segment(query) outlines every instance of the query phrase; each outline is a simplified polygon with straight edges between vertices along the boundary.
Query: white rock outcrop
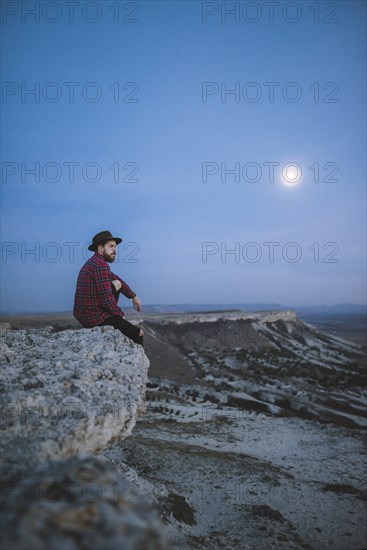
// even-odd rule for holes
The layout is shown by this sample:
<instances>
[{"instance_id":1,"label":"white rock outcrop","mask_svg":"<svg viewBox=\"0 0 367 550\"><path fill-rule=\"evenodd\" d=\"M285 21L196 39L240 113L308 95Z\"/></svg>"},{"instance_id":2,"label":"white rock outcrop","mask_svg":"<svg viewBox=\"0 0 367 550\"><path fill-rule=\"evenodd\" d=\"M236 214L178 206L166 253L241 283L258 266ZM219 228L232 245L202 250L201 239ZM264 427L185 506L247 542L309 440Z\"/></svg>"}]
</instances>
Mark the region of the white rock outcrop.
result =
<instances>
[{"instance_id":1,"label":"white rock outcrop","mask_svg":"<svg viewBox=\"0 0 367 550\"><path fill-rule=\"evenodd\" d=\"M3 466L2 477L7 480L19 478L28 470L46 461L67 458L80 452L94 454L101 450L116 435L122 440L130 434L138 416L145 410L145 391L149 361L142 348L111 327L98 327L91 329L69 330L53 332L52 327L40 330L6 330L2 332L1 367L2 371L1 398L1 453Z\"/></svg>"}]
</instances>

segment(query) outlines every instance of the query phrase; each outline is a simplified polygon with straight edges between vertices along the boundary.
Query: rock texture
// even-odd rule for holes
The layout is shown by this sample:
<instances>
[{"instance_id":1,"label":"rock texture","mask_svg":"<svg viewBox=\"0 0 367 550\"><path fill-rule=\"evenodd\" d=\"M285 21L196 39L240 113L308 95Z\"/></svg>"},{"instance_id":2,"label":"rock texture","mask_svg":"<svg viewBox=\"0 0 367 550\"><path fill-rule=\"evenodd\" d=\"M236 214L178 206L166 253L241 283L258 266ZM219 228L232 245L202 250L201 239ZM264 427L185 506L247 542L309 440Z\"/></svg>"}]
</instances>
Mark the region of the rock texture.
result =
<instances>
[{"instance_id":1,"label":"rock texture","mask_svg":"<svg viewBox=\"0 0 367 550\"><path fill-rule=\"evenodd\" d=\"M70 459L42 466L30 477L23 479L21 483L9 484L4 487L6 504L5 521L7 527L3 540L3 548L15 550L46 550L59 549L76 550L80 549L107 550L138 550L162 550L166 548L166 541L159 516L137 496L135 488L128 481L121 478L114 467L95 457L76 456Z\"/></svg>"},{"instance_id":2,"label":"rock texture","mask_svg":"<svg viewBox=\"0 0 367 550\"><path fill-rule=\"evenodd\" d=\"M52 332L52 327L39 330L4 331L2 341L2 368L1 403L2 423L1 454L3 461L3 478L10 480L21 476L26 468L31 468L49 459L67 458L79 452L94 454L105 447L114 436L124 439L130 434L138 416L144 410L146 381L149 362L142 347L136 344L111 327Z\"/></svg>"},{"instance_id":3,"label":"rock texture","mask_svg":"<svg viewBox=\"0 0 367 550\"><path fill-rule=\"evenodd\" d=\"M2 326L2 371L1 400L2 424L1 451L3 465L1 490L2 524L2 548L14 550L76 550L80 549L107 550L164 550L167 546L162 521L152 505L142 500L135 486L124 476L124 472L100 457L92 456L104 449L110 440L115 439L120 442L130 435L138 417L145 409L145 392L149 362L142 348L110 327L90 329L55 331L53 327L17 330Z\"/></svg>"}]
</instances>

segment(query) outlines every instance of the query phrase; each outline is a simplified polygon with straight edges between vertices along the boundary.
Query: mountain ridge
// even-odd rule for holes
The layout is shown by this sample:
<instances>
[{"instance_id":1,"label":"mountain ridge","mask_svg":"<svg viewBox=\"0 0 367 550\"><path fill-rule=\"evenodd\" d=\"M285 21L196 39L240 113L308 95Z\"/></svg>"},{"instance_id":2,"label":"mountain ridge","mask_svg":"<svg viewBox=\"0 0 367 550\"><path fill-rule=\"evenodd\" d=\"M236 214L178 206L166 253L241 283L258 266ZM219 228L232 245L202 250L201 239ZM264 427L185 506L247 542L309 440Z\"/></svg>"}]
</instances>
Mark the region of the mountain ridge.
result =
<instances>
[{"instance_id":1,"label":"mountain ridge","mask_svg":"<svg viewBox=\"0 0 367 550\"><path fill-rule=\"evenodd\" d=\"M152 311L157 313L172 312L178 312L211 311L215 310L222 311L237 309L243 311L274 310L294 310L298 312L311 312L366 313L367 309L367 304L346 303L348 302L329 305L325 305L321 304L313 306L307 306L303 305L295 306L286 305L275 303L244 303L222 304L209 304L205 303L197 304L186 303L178 304L151 304L143 305L143 310L148 313ZM32 315L57 314L72 315L72 310L58 310L40 311L36 312L28 310L14 312L10 311L2 311L0 314L3 318L10 315ZM133 310L133 306L123 305L122 309L128 311Z\"/></svg>"}]
</instances>

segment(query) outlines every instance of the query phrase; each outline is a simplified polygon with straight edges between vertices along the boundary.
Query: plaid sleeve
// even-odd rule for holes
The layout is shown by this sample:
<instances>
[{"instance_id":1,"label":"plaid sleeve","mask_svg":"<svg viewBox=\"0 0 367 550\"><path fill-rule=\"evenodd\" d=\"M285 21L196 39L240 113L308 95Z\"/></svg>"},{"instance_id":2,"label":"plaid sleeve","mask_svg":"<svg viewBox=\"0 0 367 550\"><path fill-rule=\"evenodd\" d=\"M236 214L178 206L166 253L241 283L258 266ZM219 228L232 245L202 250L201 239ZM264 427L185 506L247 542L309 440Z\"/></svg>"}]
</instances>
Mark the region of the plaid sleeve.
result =
<instances>
[{"instance_id":1,"label":"plaid sleeve","mask_svg":"<svg viewBox=\"0 0 367 550\"><path fill-rule=\"evenodd\" d=\"M119 277L115 274L111 272L110 273L111 277L111 281L115 280L119 280L122 286L121 287L121 293L125 296L130 299L137 295L136 294L136 293L132 291L128 285Z\"/></svg>"},{"instance_id":2,"label":"plaid sleeve","mask_svg":"<svg viewBox=\"0 0 367 550\"><path fill-rule=\"evenodd\" d=\"M123 316L123 312L118 306L112 292L111 285L110 271L108 266L99 265L98 268L94 272L94 281L96 286L96 290L97 298L99 302L102 309L107 311L112 315L116 315Z\"/></svg>"}]
</instances>

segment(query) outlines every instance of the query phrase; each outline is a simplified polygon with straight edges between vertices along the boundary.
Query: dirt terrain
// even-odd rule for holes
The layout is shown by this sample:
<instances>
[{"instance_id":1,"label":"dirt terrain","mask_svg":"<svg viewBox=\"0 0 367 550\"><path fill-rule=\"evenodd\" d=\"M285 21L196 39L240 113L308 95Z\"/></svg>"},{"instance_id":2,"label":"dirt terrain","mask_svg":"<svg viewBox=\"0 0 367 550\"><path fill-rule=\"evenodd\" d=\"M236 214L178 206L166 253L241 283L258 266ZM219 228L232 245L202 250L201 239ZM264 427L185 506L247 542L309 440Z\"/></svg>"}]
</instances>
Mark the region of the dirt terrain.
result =
<instances>
[{"instance_id":1,"label":"dirt terrain","mask_svg":"<svg viewBox=\"0 0 367 550\"><path fill-rule=\"evenodd\" d=\"M266 314L247 315L233 314L167 316L138 320L145 331L146 352L151 362L150 377L160 385L160 391L147 393L147 410L134 429L133 436L124 441L111 444L104 454L124 469L126 464L153 487L150 497L167 521L173 547L183 549L230 549L311 548L319 550L364 549L367 535L365 520L367 494L364 473L365 461L366 393L365 349L331 335L327 335L300 321L292 314L272 317Z\"/></svg>"}]
</instances>

